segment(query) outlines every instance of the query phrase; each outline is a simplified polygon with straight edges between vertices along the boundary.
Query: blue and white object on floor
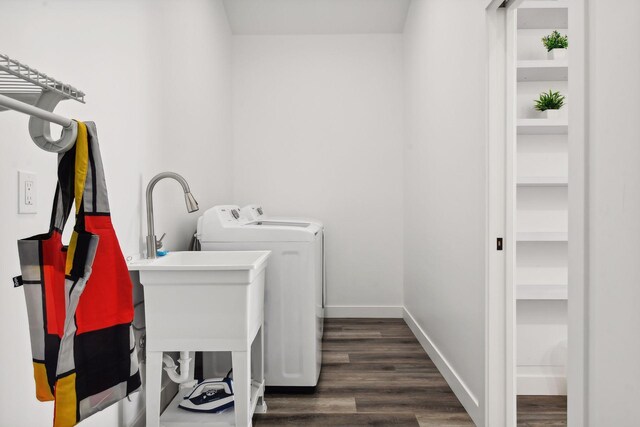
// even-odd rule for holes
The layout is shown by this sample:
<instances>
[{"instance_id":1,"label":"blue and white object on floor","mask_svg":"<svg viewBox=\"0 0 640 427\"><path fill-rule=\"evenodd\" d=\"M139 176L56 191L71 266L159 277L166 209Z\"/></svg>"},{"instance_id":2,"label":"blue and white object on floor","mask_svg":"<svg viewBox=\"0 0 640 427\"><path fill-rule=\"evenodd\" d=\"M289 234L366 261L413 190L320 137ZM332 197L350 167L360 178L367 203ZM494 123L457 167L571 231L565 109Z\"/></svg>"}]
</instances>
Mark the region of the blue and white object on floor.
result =
<instances>
[{"instance_id":1,"label":"blue and white object on floor","mask_svg":"<svg viewBox=\"0 0 640 427\"><path fill-rule=\"evenodd\" d=\"M185 396L183 401L178 406L182 409L195 412L218 413L233 406L234 404L233 385L232 380L228 377L223 378L211 379L204 380L197 384L189 394Z\"/></svg>"}]
</instances>

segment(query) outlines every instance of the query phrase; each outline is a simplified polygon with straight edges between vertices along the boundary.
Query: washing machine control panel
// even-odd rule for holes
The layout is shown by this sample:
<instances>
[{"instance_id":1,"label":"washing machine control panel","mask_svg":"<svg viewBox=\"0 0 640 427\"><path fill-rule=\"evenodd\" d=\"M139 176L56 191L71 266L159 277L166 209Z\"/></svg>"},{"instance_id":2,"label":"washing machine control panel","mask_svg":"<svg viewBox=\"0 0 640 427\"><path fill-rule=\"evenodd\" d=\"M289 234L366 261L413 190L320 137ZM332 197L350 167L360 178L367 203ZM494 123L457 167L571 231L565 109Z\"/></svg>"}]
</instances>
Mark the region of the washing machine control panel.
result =
<instances>
[{"instance_id":1,"label":"washing machine control panel","mask_svg":"<svg viewBox=\"0 0 640 427\"><path fill-rule=\"evenodd\" d=\"M216 209L220 220L222 223L229 222L238 222L240 218L240 211L239 207L231 205L232 206L228 206L220 207Z\"/></svg>"},{"instance_id":2,"label":"washing machine control panel","mask_svg":"<svg viewBox=\"0 0 640 427\"><path fill-rule=\"evenodd\" d=\"M264 212L261 206L254 205L252 206L251 207L252 215L253 219L258 219L263 216L264 216Z\"/></svg>"},{"instance_id":3,"label":"washing machine control panel","mask_svg":"<svg viewBox=\"0 0 640 427\"><path fill-rule=\"evenodd\" d=\"M249 221L256 221L261 220L264 216L264 212L262 206L254 204L243 207L240 211L240 216L245 219Z\"/></svg>"}]
</instances>

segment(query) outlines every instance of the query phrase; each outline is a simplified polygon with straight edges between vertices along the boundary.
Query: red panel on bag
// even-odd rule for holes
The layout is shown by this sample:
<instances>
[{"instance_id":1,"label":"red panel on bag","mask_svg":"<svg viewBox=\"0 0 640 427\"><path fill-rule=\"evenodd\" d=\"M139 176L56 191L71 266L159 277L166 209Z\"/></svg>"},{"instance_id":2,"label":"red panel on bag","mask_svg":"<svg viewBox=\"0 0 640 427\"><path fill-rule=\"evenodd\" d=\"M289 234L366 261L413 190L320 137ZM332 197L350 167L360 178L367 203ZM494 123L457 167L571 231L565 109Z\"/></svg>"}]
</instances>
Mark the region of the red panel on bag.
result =
<instances>
[{"instance_id":1,"label":"red panel on bag","mask_svg":"<svg viewBox=\"0 0 640 427\"><path fill-rule=\"evenodd\" d=\"M132 322L134 314L132 298L132 285L127 266L109 216L105 215L95 216L85 215L85 227L88 232L99 235L98 249L92 268L92 272L76 311L76 320L79 334L104 328L119 324L123 324Z\"/></svg>"},{"instance_id":2,"label":"red panel on bag","mask_svg":"<svg viewBox=\"0 0 640 427\"><path fill-rule=\"evenodd\" d=\"M42 241L42 262L46 310L47 332L62 337L64 328L65 310L65 293L64 289L65 279L65 273L66 252L62 251L61 235L58 231L54 231L49 239Z\"/></svg>"}]
</instances>

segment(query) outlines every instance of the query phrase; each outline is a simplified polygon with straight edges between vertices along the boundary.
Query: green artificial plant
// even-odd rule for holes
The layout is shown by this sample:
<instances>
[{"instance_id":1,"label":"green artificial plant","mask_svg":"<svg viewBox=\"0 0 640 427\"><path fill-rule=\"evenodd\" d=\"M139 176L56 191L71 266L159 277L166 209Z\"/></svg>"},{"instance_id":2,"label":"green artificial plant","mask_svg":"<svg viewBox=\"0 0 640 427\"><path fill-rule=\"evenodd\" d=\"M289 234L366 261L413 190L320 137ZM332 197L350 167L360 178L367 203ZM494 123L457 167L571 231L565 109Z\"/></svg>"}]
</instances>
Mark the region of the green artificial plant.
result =
<instances>
[{"instance_id":1,"label":"green artificial plant","mask_svg":"<svg viewBox=\"0 0 640 427\"><path fill-rule=\"evenodd\" d=\"M547 50L550 51L554 49L566 49L568 46L568 36L560 34L556 29L551 34L542 38L542 41Z\"/></svg>"},{"instance_id":2,"label":"green artificial plant","mask_svg":"<svg viewBox=\"0 0 640 427\"><path fill-rule=\"evenodd\" d=\"M544 92L540 94L539 99L535 100L535 109L539 111L552 110L559 110L564 104L565 97L561 95L558 91L554 92L550 89L549 92Z\"/></svg>"}]
</instances>

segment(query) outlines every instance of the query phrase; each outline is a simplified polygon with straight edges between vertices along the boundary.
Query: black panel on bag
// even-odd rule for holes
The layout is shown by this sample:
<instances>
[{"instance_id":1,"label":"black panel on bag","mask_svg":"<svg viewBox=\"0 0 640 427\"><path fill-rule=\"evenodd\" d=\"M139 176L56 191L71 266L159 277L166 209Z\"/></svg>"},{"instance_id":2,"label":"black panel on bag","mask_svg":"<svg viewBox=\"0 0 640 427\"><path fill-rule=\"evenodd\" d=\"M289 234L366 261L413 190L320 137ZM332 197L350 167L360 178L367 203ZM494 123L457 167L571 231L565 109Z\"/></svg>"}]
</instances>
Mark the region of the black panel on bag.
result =
<instances>
[{"instance_id":1,"label":"black panel on bag","mask_svg":"<svg viewBox=\"0 0 640 427\"><path fill-rule=\"evenodd\" d=\"M80 334L75 337L74 348L76 379L76 391L78 402L85 398L103 391L123 382L128 382L130 375L130 324L123 324L99 330Z\"/></svg>"},{"instance_id":2,"label":"black panel on bag","mask_svg":"<svg viewBox=\"0 0 640 427\"><path fill-rule=\"evenodd\" d=\"M54 387L56 380L56 376L57 362L60 345L60 338L58 335L50 334L45 334L44 341L44 352L45 360L43 361L45 365L47 375L47 379L53 394Z\"/></svg>"}]
</instances>

